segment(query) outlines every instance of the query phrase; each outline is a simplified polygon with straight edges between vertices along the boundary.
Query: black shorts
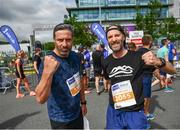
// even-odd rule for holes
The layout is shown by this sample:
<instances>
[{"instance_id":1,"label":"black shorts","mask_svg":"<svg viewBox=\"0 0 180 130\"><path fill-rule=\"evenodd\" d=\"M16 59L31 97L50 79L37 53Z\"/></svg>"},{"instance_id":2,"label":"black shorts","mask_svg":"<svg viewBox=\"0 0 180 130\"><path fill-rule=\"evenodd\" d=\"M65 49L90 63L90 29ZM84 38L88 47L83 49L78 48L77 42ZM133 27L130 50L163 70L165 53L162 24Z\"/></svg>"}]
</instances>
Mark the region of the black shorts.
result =
<instances>
[{"instance_id":1,"label":"black shorts","mask_svg":"<svg viewBox=\"0 0 180 130\"><path fill-rule=\"evenodd\" d=\"M95 77L100 76L102 76L102 68L97 68L95 69L94 70L94 75Z\"/></svg>"},{"instance_id":2,"label":"black shorts","mask_svg":"<svg viewBox=\"0 0 180 130\"><path fill-rule=\"evenodd\" d=\"M79 117L72 121L68 122L62 122L54 121L50 119L51 127L53 129L83 129L84 128L83 125L83 118L82 113L81 111Z\"/></svg>"},{"instance_id":3,"label":"black shorts","mask_svg":"<svg viewBox=\"0 0 180 130\"><path fill-rule=\"evenodd\" d=\"M21 73L21 77L22 75L21 79L24 79L25 77L24 73ZM20 76L18 72L15 73L17 78L20 78Z\"/></svg>"}]
</instances>

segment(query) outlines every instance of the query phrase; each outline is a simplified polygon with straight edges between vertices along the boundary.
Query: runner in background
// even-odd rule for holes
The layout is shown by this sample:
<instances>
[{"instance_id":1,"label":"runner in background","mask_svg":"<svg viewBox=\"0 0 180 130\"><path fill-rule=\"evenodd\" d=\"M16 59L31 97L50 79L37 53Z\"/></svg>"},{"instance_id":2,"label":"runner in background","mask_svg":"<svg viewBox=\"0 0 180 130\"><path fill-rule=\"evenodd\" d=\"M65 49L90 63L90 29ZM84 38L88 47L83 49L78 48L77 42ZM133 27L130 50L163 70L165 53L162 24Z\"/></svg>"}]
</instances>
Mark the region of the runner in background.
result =
<instances>
[{"instance_id":1,"label":"runner in background","mask_svg":"<svg viewBox=\"0 0 180 130\"><path fill-rule=\"evenodd\" d=\"M163 58L167 61L169 61L169 57L168 59L169 53L168 47L169 41L166 39L162 39L161 42L162 46L159 50L158 48L157 55L157 57L162 58ZM168 74L162 70L160 70L160 73L162 78L161 79L165 81L165 85L164 92L168 92L166 93L171 92L173 92L175 90L169 86L168 87L168 83L170 79L169 74ZM170 63L173 65L171 61Z\"/></svg>"},{"instance_id":2,"label":"runner in background","mask_svg":"<svg viewBox=\"0 0 180 130\"><path fill-rule=\"evenodd\" d=\"M83 53L85 62L84 65L86 71L86 75L84 77L85 93L87 94L91 92L89 89L89 83L90 73L91 65L90 61L91 57L90 52L87 48L88 47L84 47L84 52Z\"/></svg>"},{"instance_id":3,"label":"runner in background","mask_svg":"<svg viewBox=\"0 0 180 130\"><path fill-rule=\"evenodd\" d=\"M41 59L40 55L41 51L41 48L35 48L35 52L34 59L33 58L34 62L33 63L35 71L36 71L36 74L39 74L39 67L41 63Z\"/></svg>"},{"instance_id":4,"label":"runner in background","mask_svg":"<svg viewBox=\"0 0 180 130\"><path fill-rule=\"evenodd\" d=\"M24 62L23 60L25 56L25 52L22 50L21 50L17 52L16 55L15 67L16 71L15 73L17 78L16 90L17 92L16 98L21 98L25 96L24 93L23 95L20 89L20 86L23 80L25 86L25 90L26 88L29 92L30 97L31 96L35 96L36 95L35 92L30 89L28 80L25 75L24 73L23 66L23 62Z\"/></svg>"},{"instance_id":5,"label":"runner in background","mask_svg":"<svg viewBox=\"0 0 180 130\"><path fill-rule=\"evenodd\" d=\"M95 51L92 53L93 66L94 70L95 83L96 91L97 95L100 95L100 88L99 88L101 77L102 79L102 66L101 61L103 57L103 54L102 49L100 44L97 44L96 47Z\"/></svg>"},{"instance_id":6,"label":"runner in background","mask_svg":"<svg viewBox=\"0 0 180 130\"><path fill-rule=\"evenodd\" d=\"M102 78L104 87L104 91L105 93L108 92L110 86L109 85L108 80L105 79L103 73L103 69L102 71ZM108 52L105 48L104 44L100 44L103 54L103 58L101 60L103 60L107 58L109 54L108 53ZM102 62L103 61L101 61L101 62Z\"/></svg>"}]
</instances>

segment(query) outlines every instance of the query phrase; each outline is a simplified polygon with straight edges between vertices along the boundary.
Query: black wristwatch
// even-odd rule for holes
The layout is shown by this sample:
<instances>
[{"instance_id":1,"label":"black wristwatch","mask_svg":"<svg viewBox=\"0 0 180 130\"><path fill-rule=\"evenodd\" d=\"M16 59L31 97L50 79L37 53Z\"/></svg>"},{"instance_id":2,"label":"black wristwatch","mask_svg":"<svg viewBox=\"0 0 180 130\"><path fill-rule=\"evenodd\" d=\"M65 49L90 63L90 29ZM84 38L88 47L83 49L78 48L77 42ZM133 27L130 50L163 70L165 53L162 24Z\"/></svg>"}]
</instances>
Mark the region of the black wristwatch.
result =
<instances>
[{"instance_id":1,"label":"black wristwatch","mask_svg":"<svg viewBox=\"0 0 180 130\"><path fill-rule=\"evenodd\" d=\"M86 99L85 101L81 101L81 105L86 105L87 104Z\"/></svg>"},{"instance_id":2,"label":"black wristwatch","mask_svg":"<svg viewBox=\"0 0 180 130\"><path fill-rule=\"evenodd\" d=\"M160 62L161 60L161 65L160 65L156 67L161 68L165 66L166 64L166 62L164 58L159 58Z\"/></svg>"}]
</instances>

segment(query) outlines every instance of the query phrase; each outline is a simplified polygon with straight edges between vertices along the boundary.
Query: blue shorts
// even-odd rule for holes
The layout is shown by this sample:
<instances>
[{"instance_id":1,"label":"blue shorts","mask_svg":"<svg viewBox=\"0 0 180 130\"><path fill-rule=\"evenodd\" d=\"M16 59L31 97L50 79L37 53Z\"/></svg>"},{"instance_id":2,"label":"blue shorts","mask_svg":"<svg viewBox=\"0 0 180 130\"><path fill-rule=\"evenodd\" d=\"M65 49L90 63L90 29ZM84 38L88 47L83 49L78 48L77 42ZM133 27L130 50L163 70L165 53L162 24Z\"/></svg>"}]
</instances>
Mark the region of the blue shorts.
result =
<instances>
[{"instance_id":1,"label":"blue shorts","mask_svg":"<svg viewBox=\"0 0 180 130\"><path fill-rule=\"evenodd\" d=\"M109 105L107 110L106 121L106 129L119 129L117 130L122 129L147 129L148 124L149 125L146 117L143 110L141 111L139 111L127 112L114 109L111 105Z\"/></svg>"},{"instance_id":2,"label":"blue shorts","mask_svg":"<svg viewBox=\"0 0 180 130\"><path fill-rule=\"evenodd\" d=\"M166 77L166 72L165 72L161 70L160 71L160 75Z\"/></svg>"},{"instance_id":3,"label":"blue shorts","mask_svg":"<svg viewBox=\"0 0 180 130\"><path fill-rule=\"evenodd\" d=\"M143 90L144 98L150 98L151 96L151 88L152 76L144 76L143 79Z\"/></svg>"}]
</instances>

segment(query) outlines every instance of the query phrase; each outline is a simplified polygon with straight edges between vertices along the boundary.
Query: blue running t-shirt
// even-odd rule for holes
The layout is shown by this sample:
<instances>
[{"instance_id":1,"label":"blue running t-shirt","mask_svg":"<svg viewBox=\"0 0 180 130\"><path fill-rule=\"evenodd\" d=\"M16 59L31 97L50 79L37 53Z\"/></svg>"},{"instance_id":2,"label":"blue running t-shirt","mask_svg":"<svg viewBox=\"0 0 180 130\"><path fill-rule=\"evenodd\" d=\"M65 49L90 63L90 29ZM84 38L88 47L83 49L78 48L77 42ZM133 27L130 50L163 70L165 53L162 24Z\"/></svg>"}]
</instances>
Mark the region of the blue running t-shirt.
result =
<instances>
[{"instance_id":1,"label":"blue running t-shirt","mask_svg":"<svg viewBox=\"0 0 180 130\"><path fill-rule=\"evenodd\" d=\"M52 83L51 92L48 98L47 105L49 118L52 120L62 122L66 122L71 121L75 119L79 116L80 110L80 94L79 92L76 96L72 96L68 87L67 82L66 84L67 79L71 78L74 74L78 73L80 69L80 60L76 52L71 51L68 57L69 58L62 58L56 55L54 52L50 53L60 64L58 68L53 77ZM40 69L40 73L39 77L43 76L42 75L43 68L43 64L41 64Z\"/></svg>"}]
</instances>

